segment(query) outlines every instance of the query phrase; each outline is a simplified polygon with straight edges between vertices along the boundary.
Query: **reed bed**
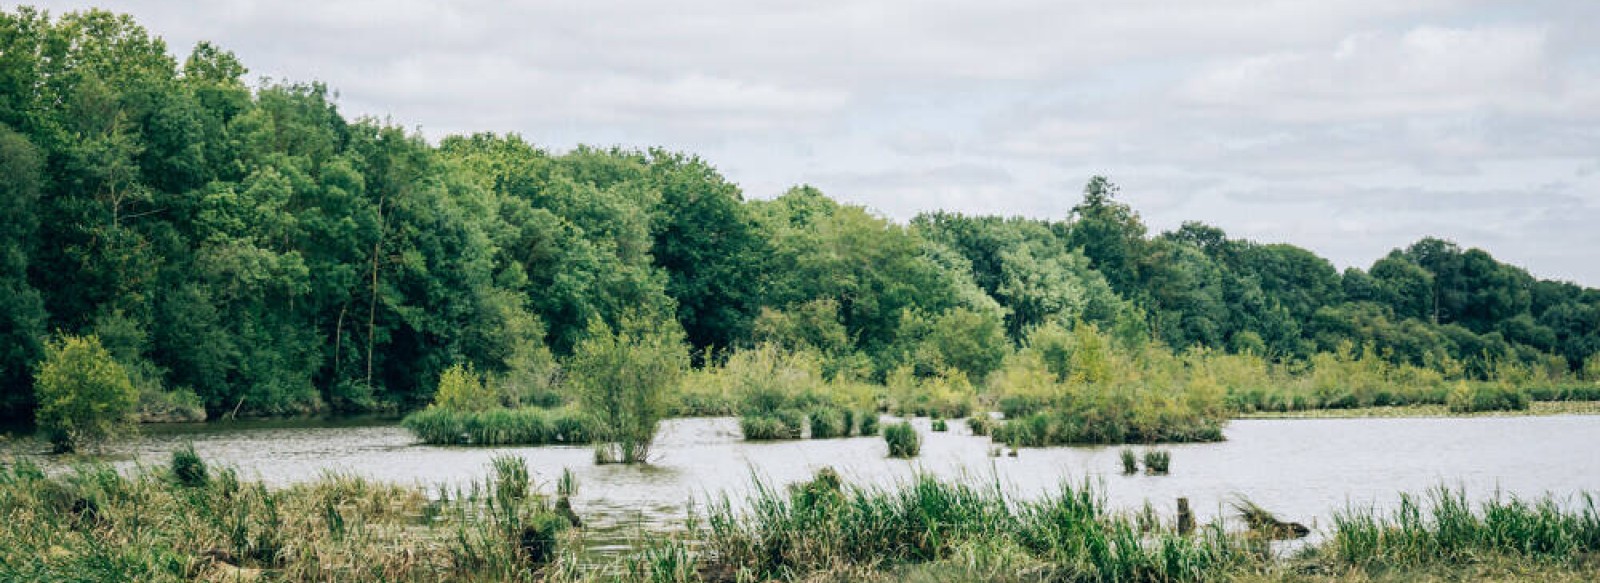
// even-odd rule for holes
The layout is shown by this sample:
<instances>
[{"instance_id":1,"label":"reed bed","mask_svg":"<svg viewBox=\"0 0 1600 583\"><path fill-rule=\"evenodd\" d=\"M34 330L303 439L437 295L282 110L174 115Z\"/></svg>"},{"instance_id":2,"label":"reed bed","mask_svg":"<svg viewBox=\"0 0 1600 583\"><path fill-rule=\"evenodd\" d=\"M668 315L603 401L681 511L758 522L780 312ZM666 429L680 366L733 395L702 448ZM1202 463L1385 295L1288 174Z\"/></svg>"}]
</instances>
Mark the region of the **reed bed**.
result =
<instances>
[{"instance_id":1,"label":"reed bed","mask_svg":"<svg viewBox=\"0 0 1600 583\"><path fill-rule=\"evenodd\" d=\"M485 446L518 445L577 444L590 443L598 437L599 427L593 417L571 408L557 409L521 408L515 409L499 408L482 411L457 411L435 406L408 415L401 424L424 443L435 445L462 445Z\"/></svg>"}]
</instances>

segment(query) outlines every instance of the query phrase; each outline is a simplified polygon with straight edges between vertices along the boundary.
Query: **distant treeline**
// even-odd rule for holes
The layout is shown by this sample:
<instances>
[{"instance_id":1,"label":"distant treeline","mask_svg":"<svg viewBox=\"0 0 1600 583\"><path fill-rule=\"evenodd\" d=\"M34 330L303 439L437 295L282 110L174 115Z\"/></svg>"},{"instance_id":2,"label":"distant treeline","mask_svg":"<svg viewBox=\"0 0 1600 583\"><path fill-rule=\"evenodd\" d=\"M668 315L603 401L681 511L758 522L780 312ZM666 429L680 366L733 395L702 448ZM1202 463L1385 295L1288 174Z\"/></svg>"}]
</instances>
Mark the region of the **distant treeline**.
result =
<instances>
[{"instance_id":1,"label":"distant treeline","mask_svg":"<svg viewBox=\"0 0 1600 583\"><path fill-rule=\"evenodd\" d=\"M561 363L596 318L614 326L626 312L677 321L698 364L762 342L823 354L830 375L880 381L901 368L929 377L955 367L979 382L1040 324L1088 322L1121 343L1248 352L1287 364L1355 345L1383 358L1467 378L1488 378L1507 363L1556 377L1600 372L1600 290L1536 278L1483 252L1429 237L1380 259L1369 268L1344 270L1300 247L1229 239L1222 230L1194 222L1152 237L1109 180L1093 177L1070 216L1055 221L927 213L902 226L802 185L773 200L748 200L707 162L691 155L655 150L581 148L555 155L512 135L451 136L434 145L388 121L345 119L325 86L271 82L249 87L246 68L229 52L202 42L181 62L129 17L98 11L51 17L26 7L0 11L0 402L7 417L26 418L34 405L33 373L51 334L93 334L133 375L147 401L197 401L210 411L275 414L415 408L429 401L442 370L466 362L526 402L563 401Z\"/></svg>"}]
</instances>

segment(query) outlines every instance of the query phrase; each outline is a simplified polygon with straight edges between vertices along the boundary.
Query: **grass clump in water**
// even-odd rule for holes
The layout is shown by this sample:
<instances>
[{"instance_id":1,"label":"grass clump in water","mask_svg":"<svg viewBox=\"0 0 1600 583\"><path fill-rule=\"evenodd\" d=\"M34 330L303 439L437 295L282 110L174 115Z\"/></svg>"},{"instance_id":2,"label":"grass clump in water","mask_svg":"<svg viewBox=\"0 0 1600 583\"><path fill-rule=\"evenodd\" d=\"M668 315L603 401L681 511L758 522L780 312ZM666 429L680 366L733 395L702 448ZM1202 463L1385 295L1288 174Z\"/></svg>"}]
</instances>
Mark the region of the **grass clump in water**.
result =
<instances>
[{"instance_id":1,"label":"grass clump in water","mask_svg":"<svg viewBox=\"0 0 1600 583\"><path fill-rule=\"evenodd\" d=\"M908 422L902 422L887 426L883 432L888 448L889 457L906 458L916 457L920 452L921 438L912 425Z\"/></svg>"},{"instance_id":2,"label":"grass clump in water","mask_svg":"<svg viewBox=\"0 0 1600 583\"><path fill-rule=\"evenodd\" d=\"M1147 474L1158 475L1166 475L1169 471L1171 456L1170 452L1166 450L1147 450L1143 456L1143 460Z\"/></svg>"},{"instance_id":3,"label":"grass clump in water","mask_svg":"<svg viewBox=\"0 0 1600 583\"><path fill-rule=\"evenodd\" d=\"M768 414L747 415L741 418L740 424L744 439L753 441L776 440L787 440L802 439L806 417L798 411L787 409L781 409Z\"/></svg>"},{"instance_id":4,"label":"grass clump in water","mask_svg":"<svg viewBox=\"0 0 1600 583\"><path fill-rule=\"evenodd\" d=\"M173 451L171 456L170 467L174 479L181 485L192 488L204 487L209 481L209 472L205 462L194 449L193 444L188 444L184 447Z\"/></svg>"},{"instance_id":5,"label":"grass clump in water","mask_svg":"<svg viewBox=\"0 0 1600 583\"><path fill-rule=\"evenodd\" d=\"M452 410L439 407L431 407L408 415L401 424L423 442L432 445L462 445L485 446L514 445L582 444L593 442L598 429L593 418L574 409L500 408L477 411Z\"/></svg>"},{"instance_id":6,"label":"grass clump in water","mask_svg":"<svg viewBox=\"0 0 1600 583\"><path fill-rule=\"evenodd\" d=\"M946 420L941 418L934 418L931 423L931 430L935 432L948 432L948 424Z\"/></svg>"},{"instance_id":7,"label":"grass clump in water","mask_svg":"<svg viewBox=\"0 0 1600 583\"><path fill-rule=\"evenodd\" d=\"M1132 448L1126 448L1120 451L1120 459L1124 476L1135 474L1138 470L1138 465L1137 456Z\"/></svg>"},{"instance_id":8,"label":"grass clump in water","mask_svg":"<svg viewBox=\"0 0 1600 583\"><path fill-rule=\"evenodd\" d=\"M820 407L810 410L809 419L812 439L823 439L849 436L851 429L850 420L844 411L829 407Z\"/></svg>"}]
</instances>

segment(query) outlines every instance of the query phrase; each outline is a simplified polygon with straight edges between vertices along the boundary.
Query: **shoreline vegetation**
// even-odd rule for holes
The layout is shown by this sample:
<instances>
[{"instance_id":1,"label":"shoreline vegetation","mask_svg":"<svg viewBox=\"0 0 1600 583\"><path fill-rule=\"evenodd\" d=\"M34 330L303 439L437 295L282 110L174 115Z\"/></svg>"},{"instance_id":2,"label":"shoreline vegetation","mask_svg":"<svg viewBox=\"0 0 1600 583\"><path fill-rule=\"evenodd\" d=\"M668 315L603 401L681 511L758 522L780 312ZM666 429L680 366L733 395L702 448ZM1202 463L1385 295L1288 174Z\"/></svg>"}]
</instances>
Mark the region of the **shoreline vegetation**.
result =
<instances>
[{"instance_id":1,"label":"shoreline vegetation","mask_svg":"<svg viewBox=\"0 0 1600 583\"><path fill-rule=\"evenodd\" d=\"M758 482L749 500L736 503L723 495L686 517L685 528L643 536L611 560L584 553L580 520L568 499L578 487L566 473L551 493L540 492L521 457L497 456L482 479L460 488L401 487L338 474L276 490L242 480L228 468L211 468L190 449L179 449L168 467L142 467L124 474L92 462L50 476L25 458L0 464L0 556L0 580L281 581L708 581L936 580L945 581L1377 581L1490 576L1503 581L1582 580L1600 566L1600 513L1593 493L1532 500L1495 496L1475 503L1465 491L1441 487L1419 494L1402 494L1392 511L1353 506L1339 511L1311 543L1275 547L1272 541L1306 534L1242 498L1239 513L1196 526L1181 513L1113 511L1091 483L1066 484L1038 499L1014 499L998 486L946 482L924 475L888 489L846 485L827 468L808 480L781 487Z\"/></svg>"}]
</instances>

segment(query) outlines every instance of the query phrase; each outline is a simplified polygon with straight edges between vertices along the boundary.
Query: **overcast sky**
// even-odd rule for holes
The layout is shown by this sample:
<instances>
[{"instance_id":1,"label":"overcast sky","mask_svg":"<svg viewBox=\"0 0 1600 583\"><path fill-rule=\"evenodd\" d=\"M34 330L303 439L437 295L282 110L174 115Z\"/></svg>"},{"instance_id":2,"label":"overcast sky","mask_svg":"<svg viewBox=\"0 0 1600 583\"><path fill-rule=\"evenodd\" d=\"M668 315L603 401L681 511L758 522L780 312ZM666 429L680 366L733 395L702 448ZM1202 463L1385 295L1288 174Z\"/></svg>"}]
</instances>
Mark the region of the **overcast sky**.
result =
<instances>
[{"instance_id":1,"label":"overcast sky","mask_svg":"<svg viewBox=\"0 0 1600 583\"><path fill-rule=\"evenodd\" d=\"M577 144L660 146L701 154L752 197L768 198L802 182L902 221L924 210L1064 218L1093 174L1109 175L1155 233L1195 219L1222 227L1232 236L1302 245L1344 266L1366 266L1389 250L1430 234L1479 247L1542 276L1600 286L1600 38L1600 2L1425 0L990 0L986 1L704 0L689 2L582 0L532 2L365 0L163 2L102 0L93 4L133 15L182 58L199 39L233 50L257 77L326 83L339 92L342 112L386 118L435 138L459 132L515 132L558 152ZM89 4L51 1L40 5L57 15Z\"/></svg>"}]
</instances>

